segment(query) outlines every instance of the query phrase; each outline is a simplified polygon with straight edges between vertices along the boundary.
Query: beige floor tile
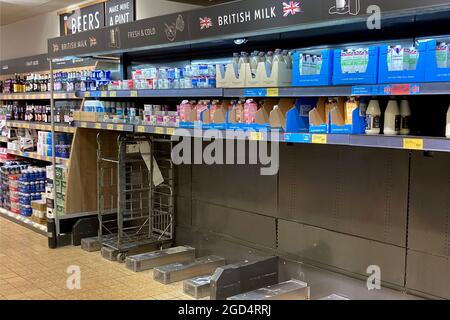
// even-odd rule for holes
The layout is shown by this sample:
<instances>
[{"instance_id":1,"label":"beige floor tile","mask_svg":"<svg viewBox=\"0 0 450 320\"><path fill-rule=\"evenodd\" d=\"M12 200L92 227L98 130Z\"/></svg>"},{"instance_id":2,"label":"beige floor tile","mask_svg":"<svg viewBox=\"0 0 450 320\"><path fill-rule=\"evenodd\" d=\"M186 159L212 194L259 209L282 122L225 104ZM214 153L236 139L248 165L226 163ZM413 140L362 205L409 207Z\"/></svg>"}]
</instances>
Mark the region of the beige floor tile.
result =
<instances>
[{"instance_id":1,"label":"beige floor tile","mask_svg":"<svg viewBox=\"0 0 450 320\"><path fill-rule=\"evenodd\" d=\"M49 249L45 238L29 230L4 219L0 218L0 299L27 299L50 300L54 299L69 300L123 300L128 299L132 300L143 299L147 300L160 299L189 299L183 295L181 283L166 286L153 281L153 270L137 273L126 268L124 264L108 261L101 257L99 252L90 253L83 251L78 247L66 247L53 250ZM81 290L70 290L66 288L67 268L71 265L78 265L81 270Z\"/></svg>"}]
</instances>

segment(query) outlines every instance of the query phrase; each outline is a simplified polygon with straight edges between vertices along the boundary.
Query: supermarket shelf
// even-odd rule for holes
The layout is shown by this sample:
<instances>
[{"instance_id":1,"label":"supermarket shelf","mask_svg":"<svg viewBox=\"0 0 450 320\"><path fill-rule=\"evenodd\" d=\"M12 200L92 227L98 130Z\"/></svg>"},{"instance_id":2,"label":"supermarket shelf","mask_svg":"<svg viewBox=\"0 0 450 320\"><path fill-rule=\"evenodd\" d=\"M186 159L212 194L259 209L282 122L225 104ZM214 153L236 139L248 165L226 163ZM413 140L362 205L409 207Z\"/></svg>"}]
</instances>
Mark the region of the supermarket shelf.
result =
<instances>
[{"instance_id":1,"label":"supermarket shelf","mask_svg":"<svg viewBox=\"0 0 450 320\"><path fill-rule=\"evenodd\" d=\"M0 100L50 100L51 98L51 94L52 93L49 92L45 93L22 93L4 94L0 94ZM69 93L54 93L54 99L62 100L69 99L79 99L75 92L71 92Z\"/></svg>"},{"instance_id":2,"label":"supermarket shelf","mask_svg":"<svg viewBox=\"0 0 450 320\"><path fill-rule=\"evenodd\" d=\"M8 138L6 137L1 136L0 138L0 142L7 143L8 142Z\"/></svg>"},{"instance_id":3,"label":"supermarket shelf","mask_svg":"<svg viewBox=\"0 0 450 320\"><path fill-rule=\"evenodd\" d=\"M395 84L362 85L348 86L328 86L306 87L255 88L236 88L186 89L132 90L106 91L97 91L77 92L76 95L83 98L124 98L147 97L172 97L176 98L201 97L226 97L230 98L245 97L316 97L339 96L346 96L357 95L361 96L404 95L433 95L448 94L450 91L450 82L439 82L435 83L417 83Z\"/></svg>"},{"instance_id":4,"label":"supermarket shelf","mask_svg":"<svg viewBox=\"0 0 450 320\"><path fill-rule=\"evenodd\" d=\"M374 135L376 136L367 135L325 134L327 135L315 134L308 134L286 133L284 136L284 141L290 143L309 143L318 144L341 145L360 147L382 148L391 149L416 150L446 152L450 152L450 140L444 138L434 137L395 136Z\"/></svg>"},{"instance_id":5,"label":"supermarket shelf","mask_svg":"<svg viewBox=\"0 0 450 320\"><path fill-rule=\"evenodd\" d=\"M348 146L377 148L430 151L445 152L450 152L450 140L445 138L433 137L395 136L388 136L380 135L376 136L366 135L330 134L289 133L283 133L276 131L255 131L233 130L203 129L179 128L156 126L140 125L135 128L136 133L144 133L177 136L189 136L195 138L200 138L204 137L205 132L208 131L208 137L219 137L225 139L257 141L265 141L307 144L339 145Z\"/></svg>"},{"instance_id":6,"label":"supermarket shelf","mask_svg":"<svg viewBox=\"0 0 450 320\"><path fill-rule=\"evenodd\" d=\"M43 161L52 162L52 157L48 157L40 155L34 152L24 152L13 150L8 149L8 154L10 154L22 157L34 159ZM62 164L66 165L69 163L69 159L56 158L56 163L58 164Z\"/></svg>"},{"instance_id":7,"label":"supermarket shelf","mask_svg":"<svg viewBox=\"0 0 450 320\"><path fill-rule=\"evenodd\" d=\"M223 89L217 88L202 88L200 89L165 89L143 90L129 90L107 91L88 91L84 92L80 91L75 94L79 97L86 98L92 97L93 98L125 98L148 97L192 97L223 97Z\"/></svg>"},{"instance_id":8,"label":"supermarket shelf","mask_svg":"<svg viewBox=\"0 0 450 320\"><path fill-rule=\"evenodd\" d=\"M329 87L296 87L274 88L242 88L224 89L224 97L309 97L332 96L348 96L352 95L352 86L331 86Z\"/></svg>"},{"instance_id":9,"label":"supermarket shelf","mask_svg":"<svg viewBox=\"0 0 450 320\"><path fill-rule=\"evenodd\" d=\"M415 95L447 95L450 91L450 82L438 82L436 83L417 83L395 84L362 85L348 86L297 87L271 88L250 88L224 89L224 97L316 97L339 96L350 96L354 95L361 96L368 96Z\"/></svg>"},{"instance_id":10,"label":"supermarket shelf","mask_svg":"<svg viewBox=\"0 0 450 320\"><path fill-rule=\"evenodd\" d=\"M52 126L49 124L33 123L25 121L7 121L6 124L10 127L19 128L32 129L50 131L52 130ZM76 128L72 127L68 125L55 125L55 131L58 132L74 133L76 129Z\"/></svg>"},{"instance_id":11,"label":"supermarket shelf","mask_svg":"<svg viewBox=\"0 0 450 320\"><path fill-rule=\"evenodd\" d=\"M27 227L27 228L47 237L51 237L51 235L47 230L47 226L42 225L34 222L30 218L15 214L2 208L0 208L0 216L5 218L20 225Z\"/></svg>"},{"instance_id":12,"label":"supermarket shelf","mask_svg":"<svg viewBox=\"0 0 450 320\"><path fill-rule=\"evenodd\" d=\"M111 123L89 122L83 122L75 121L74 124L75 127L82 128L95 129L102 130L117 131L130 132L134 132L134 125L128 124L115 124Z\"/></svg>"}]
</instances>

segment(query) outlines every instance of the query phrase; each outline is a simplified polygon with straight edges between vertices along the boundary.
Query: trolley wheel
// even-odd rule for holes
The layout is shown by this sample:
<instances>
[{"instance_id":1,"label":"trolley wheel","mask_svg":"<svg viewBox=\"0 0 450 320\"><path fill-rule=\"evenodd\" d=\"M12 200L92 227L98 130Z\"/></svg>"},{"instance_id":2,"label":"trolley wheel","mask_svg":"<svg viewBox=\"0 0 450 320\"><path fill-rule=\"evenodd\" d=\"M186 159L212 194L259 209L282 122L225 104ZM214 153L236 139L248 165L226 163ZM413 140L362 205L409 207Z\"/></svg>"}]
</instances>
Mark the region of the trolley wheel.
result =
<instances>
[{"instance_id":1,"label":"trolley wheel","mask_svg":"<svg viewBox=\"0 0 450 320\"><path fill-rule=\"evenodd\" d=\"M124 263L126 259L127 255L127 253L126 252L122 252L118 254L117 257L117 261L120 263Z\"/></svg>"}]
</instances>

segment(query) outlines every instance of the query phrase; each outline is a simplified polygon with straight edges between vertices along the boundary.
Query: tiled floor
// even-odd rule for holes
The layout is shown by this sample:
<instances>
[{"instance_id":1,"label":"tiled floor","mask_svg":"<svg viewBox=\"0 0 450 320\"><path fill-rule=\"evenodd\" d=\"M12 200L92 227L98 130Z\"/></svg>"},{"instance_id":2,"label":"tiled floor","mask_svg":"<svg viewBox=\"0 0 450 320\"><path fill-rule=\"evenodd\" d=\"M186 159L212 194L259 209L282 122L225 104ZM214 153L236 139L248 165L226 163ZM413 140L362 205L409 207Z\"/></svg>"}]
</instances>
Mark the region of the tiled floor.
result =
<instances>
[{"instance_id":1,"label":"tiled floor","mask_svg":"<svg viewBox=\"0 0 450 320\"><path fill-rule=\"evenodd\" d=\"M83 251L78 247L66 247L53 250L48 248L46 238L32 231L0 217L0 299L73 300L156 300L179 299L191 299L182 293L182 283L176 283L172 285L163 285L152 280L152 271L136 273L129 270L122 264L115 262L110 262L101 257L99 253L90 253ZM79 266L81 271L81 290L68 290L66 283L69 276L66 269L70 266Z\"/></svg>"}]
</instances>

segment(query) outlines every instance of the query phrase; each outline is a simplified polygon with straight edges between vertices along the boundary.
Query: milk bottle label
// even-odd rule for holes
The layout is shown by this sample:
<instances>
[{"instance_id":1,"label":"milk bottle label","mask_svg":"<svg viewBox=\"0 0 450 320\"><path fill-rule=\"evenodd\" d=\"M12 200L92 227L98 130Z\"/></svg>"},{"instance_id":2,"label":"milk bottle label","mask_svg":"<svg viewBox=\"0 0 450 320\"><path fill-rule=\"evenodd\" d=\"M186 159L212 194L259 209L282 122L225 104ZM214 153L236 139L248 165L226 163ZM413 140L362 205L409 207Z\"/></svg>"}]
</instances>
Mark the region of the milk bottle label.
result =
<instances>
[{"instance_id":1,"label":"milk bottle label","mask_svg":"<svg viewBox=\"0 0 450 320\"><path fill-rule=\"evenodd\" d=\"M395 131L400 131L401 127L401 115L396 115L395 120Z\"/></svg>"},{"instance_id":2,"label":"milk bottle label","mask_svg":"<svg viewBox=\"0 0 450 320\"><path fill-rule=\"evenodd\" d=\"M381 128L380 123L381 123L380 121L381 117L377 115L366 115L366 130L379 129Z\"/></svg>"}]
</instances>

